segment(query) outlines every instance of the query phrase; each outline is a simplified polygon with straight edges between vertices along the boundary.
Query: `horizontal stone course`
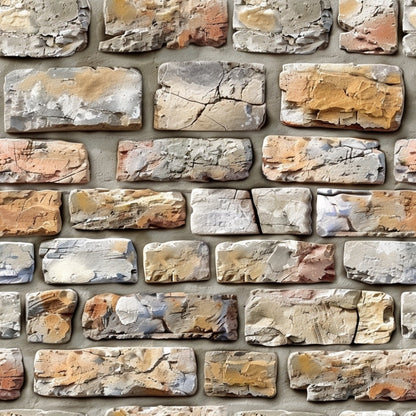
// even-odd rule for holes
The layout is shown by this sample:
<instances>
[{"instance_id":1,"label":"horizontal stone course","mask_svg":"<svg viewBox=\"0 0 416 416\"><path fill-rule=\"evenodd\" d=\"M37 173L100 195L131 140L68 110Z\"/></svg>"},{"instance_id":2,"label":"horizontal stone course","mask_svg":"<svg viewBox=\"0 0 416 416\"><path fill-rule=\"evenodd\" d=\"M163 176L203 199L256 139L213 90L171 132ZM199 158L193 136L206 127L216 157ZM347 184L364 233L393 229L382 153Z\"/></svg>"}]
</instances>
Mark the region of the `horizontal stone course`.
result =
<instances>
[{"instance_id":1,"label":"horizontal stone course","mask_svg":"<svg viewBox=\"0 0 416 416\"><path fill-rule=\"evenodd\" d=\"M0 242L0 284L17 284L32 282L35 266L34 253L34 246L32 243L10 242Z\"/></svg>"}]
</instances>

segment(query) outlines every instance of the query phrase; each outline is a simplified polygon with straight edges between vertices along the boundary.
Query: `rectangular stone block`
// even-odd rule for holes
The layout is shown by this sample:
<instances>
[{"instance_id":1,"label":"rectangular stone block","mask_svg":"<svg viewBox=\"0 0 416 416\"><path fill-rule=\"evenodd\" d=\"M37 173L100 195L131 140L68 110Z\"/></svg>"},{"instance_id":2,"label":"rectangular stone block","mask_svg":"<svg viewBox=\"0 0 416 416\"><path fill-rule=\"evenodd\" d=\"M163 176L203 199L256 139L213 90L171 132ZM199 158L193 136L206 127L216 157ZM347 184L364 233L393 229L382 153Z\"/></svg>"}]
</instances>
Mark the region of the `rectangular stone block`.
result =
<instances>
[{"instance_id":1,"label":"rectangular stone block","mask_svg":"<svg viewBox=\"0 0 416 416\"><path fill-rule=\"evenodd\" d=\"M133 2L128 0L104 0L104 18L106 34L113 37L99 43L99 50L105 52L143 52L157 50L166 45L167 48L176 49L185 47L192 43L201 46L221 46L226 42L228 27L227 0L189 0L185 2L174 0L162 3L154 2L150 4L145 0L137 0Z\"/></svg>"},{"instance_id":2,"label":"rectangular stone block","mask_svg":"<svg viewBox=\"0 0 416 416\"><path fill-rule=\"evenodd\" d=\"M158 192L148 189L115 189L111 190L99 189L87 189L70 191L69 200L70 220L75 229L84 230L131 229L178 228L185 224L186 214L186 200L180 192Z\"/></svg>"},{"instance_id":3,"label":"rectangular stone block","mask_svg":"<svg viewBox=\"0 0 416 416\"><path fill-rule=\"evenodd\" d=\"M137 255L131 240L120 238L94 239L76 238L61 238L40 243L39 253L42 258L42 271L47 284L88 284L111 283L136 283L138 278L137 269Z\"/></svg>"},{"instance_id":4,"label":"rectangular stone block","mask_svg":"<svg viewBox=\"0 0 416 416\"><path fill-rule=\"evenodd\" d=\"M251 142L247 139L211 138L207 139L185 138L174 138L170 139L160 139L132 142L134 141L119 141L118 153L117 180L130 182L139 181L169 181L184 180L196 182L243 180L248 177L252 162L253 154Z\"/></svg>"},{"instance_id":5,"label":"rectangular stone block","mask_svg":"<svg viewBox=\"0 0 416 416\"><path fill-rule=\"evenodd\" d=\"M6 75L4 88L5 94L5 127L7 132L64 131L71 130L136 130L141 128L142 124L141 108L142 90L142 78L140 72L134 68L84 67L72 68L51 68L45 71L33 69L21 69L10 72Z\"/></svg>"},{"instance_id":6,"label":"rectangular stone block","mask_svg":"<svg viewBox=\"0 0 416 416\"><path fill-rule=\"evenodd\" d=\"M0 351L0 400L5 401L18 399L20 396L20 392L23 386L24 380L24 375L23 358L20 349L16 348L2 348Z\"/></svg>"},{"instance_id":7,"label":"rectangular stone block","mask_svg":"<svg viewBox=\"0 0 416 416\"><path fill-rule=\"evenodd\" d=\"M0 183L36 183L81 184L89 182L90 176L88 156L87 150L84 144L59 141L34 141L27 139L10 139L4 138L0 140Z\"/></svg>"},{"instance_id":8,"label":"rectangular stone block","mask_svg":"<svg viewBox=\"0 0 416 416\"><path fill-rule=\"evenodd\" d=\"M216 245L216 271L218 283L310 283L331 282L335 279L334 258L334 246L330 244L319 244L290 240L247 240L236 242L224 242Z\"/></svg>"},{"instance_id":9,"label":"rectangular stone block","mask_svg":"<svg viewBox=\"0 0 416 416\"><path fill-rule=\"evenodd\" d=\"M34 247L32 243L8 242L0 242L0 284L14 284L27 283L32 281L35 266L34 257Z\"/></svg>"},{"instance_id":10,"label":"rectangular stone block","mask_svg":"<svg viewBox=\"0 0 416 416\"><path fill-rule=\"evenodd\" d=\"M61 198L61 193L57 191L45 190L39 191L27 190L21 191L0 191L0 236L25 236L36 235L40 236L55 235L59 233L61 229L61 218L60 214Z\"/></svg>"},{"instance_id":11,"label":"rectangular stone block","mask_svg":"<svg viewBox=\"0 0 416 416\"><path fill-rule=\"evenodd\" d=\"M21 315L20 294L17 292L0 292L0 338L7 339L12 338L16 338L20 336L21 322Z\"/></svg>"},{"instance_id":12,"label":"rectangular stone block","mask_svg":"<svg viewBox=\"0 0 416 416\"><path fill-rule=\"evenodd\" d=\"M154 128L158 130L229 131L259 130L265 122L266 115L265 92L265 69L263 65L214 61L192 61L188 62L168 62L159 66L158 82L162 87L156 91L154 102Z\"/></svg>"},{"instance_id":13,"label":"rectangular stone block","mask_svg":"<svg viewBox=\"0 0 416 416\"><path fill-rule=\"evenodd\" d=\"M416 191L356 191L329 189L318 189L317 196L317 232L321 237L338 236L362 236L385 237L416 237L416 214L414 209L416 202Z\"/></svg>"},{"instance_id":14,"label":"rectangular stone block","mask_svg":"<svg viewBox=\"0 0 416 416\"><path fill-rule=\"evenodd\" d=\"M403 38L403 51L405 55L412 57L416 57L416 0L403 0L403 14L402 29L405 34Z\"/></svg>"},{"instance_id":15,"label":"rectangular stone block","mask_svg":"<svg viewBox=\"0 0 416 416\"><path fill-rule=\"evenodd\" d=\"M374 411L344 411L339 414L339 416L398 416L396 412L388 410L376 410Z\"/></svg>"},{"instance_id":16,"label":"rectangular stone block","mask_svg":"<svg viewBox=\"0 0 416 416\"><path fill-rule=\"evenodd\" d=\"M255 410L253 411L246 411L238 412L234 413L234 416L325 416L325 415L321 413L307 412L294 411L276 410Z\"/></svg>"},{"instance_id":17,"label":"rectangular stone block","mask_svg":"<svg viewBox=\"0 0 416 416\"><path fill-rule=\"evenodd\" d=\"M222 341L232 341L237 339L238 316L237 299L236 295L201 295L179 292L173 293L135 294L122 296L109 293L95 296L87 300L82 317L82 325L85 336L93 340L112 339L193 339L198 338Z\"/></svg>"},{"instance_id":18,"label":"rectangular stone block","mask_svg":"<svg viewBox=\"0 0 416 416\"><path fill-rule=\"evenodd\" d=\"M401 333L404 338L412 339L416 339L416 292L403 292L401 295Z\"/></svg>"},{"instance_id":19,"label":"rectangular stone block","mask_svg":"<svg viewBox=\"0 0 416 416\"><path fill-rule=\"evenodd\" d=\"M119 397L142 396L189 396L195 393L197 384L195 355L191 348L150 348L128 347L122 348L102 347L77 350L49 350L43 349L36 352L34 363L34 392L42 396L57 397L105 397L110 396Z\"/></svg>"},{"instance_id":20,"label":"rectangular stone block","mask_svg":"<svg viewBox=\"0 0 416 416\"><path fill-rule=\"evenodd\" d=\"M416 139L402 139L397 141L396 142L394 148L394 177L397 182L408 183L416 183ZM415 8L415 20L416 18L416 6Z\"/></svg>"},{"instance_id":21,"label":"rectangular stone block","mask_svg":"<svg viewBox=\"0 0 416 416\"><path fill-rule=\"evenodd\" d=\"M264 397L271 398L275 396L277 391L276 387L277 375L277 357L275 353L252 352L240 351L210 351L205 354L204 383L204 388L205 394L209 396L232 397Z\"/></svg>"},{"instance_id":22,"label":"rectangular stone block","mask_svg":"<svg viewBox=\"0 0 416 416\"><path fill-rule=\"evenodd\" d=\"M400 126L404 104L404 85L401 69L396 66L377 64L358 65L352 64L325 64L297 63L283 65L283 71L280 76L280 87L282 91L281 122L287 125L295 127L317 127L340 128L375 131L396 131Z\"/></svg>"},{"instance_id":23,"label":"rectangular stone block","mask_svg":"<svg viewBox=\"0 0 416 416\"><path fill-rule=\"evenodd\" d=\"M108 410L105 416L227 416L226 408L221 406L162 406L152 407L130 406L124 406Z\"/></svg>"},{"instance_id":24,"label":"rectangular stone block","mask_svg":"<svg viewBox=\"0 0 416 416\"><path fill-rule=\"evenodd\" d=\"M384 153L378 150L380 144L375 140L364 140L352 138L283 136L266 136L263 145L263 158L262 171L266 178L271 181L282 182L358 184L383 184L385 179L385 158Z\"/></svg>"},{"instance_id":25,"label":"rectangular stone block","mask_svg":"<svg viewBox=\"0 0 416 416\"><path fill-rule=\"evenodd\" d=\"M70 412L55 410L47 411L36 409L14 409L10 410L0 411L0 416L87 416L83 413L78 413Z\"/></svg>"}]
</instances>

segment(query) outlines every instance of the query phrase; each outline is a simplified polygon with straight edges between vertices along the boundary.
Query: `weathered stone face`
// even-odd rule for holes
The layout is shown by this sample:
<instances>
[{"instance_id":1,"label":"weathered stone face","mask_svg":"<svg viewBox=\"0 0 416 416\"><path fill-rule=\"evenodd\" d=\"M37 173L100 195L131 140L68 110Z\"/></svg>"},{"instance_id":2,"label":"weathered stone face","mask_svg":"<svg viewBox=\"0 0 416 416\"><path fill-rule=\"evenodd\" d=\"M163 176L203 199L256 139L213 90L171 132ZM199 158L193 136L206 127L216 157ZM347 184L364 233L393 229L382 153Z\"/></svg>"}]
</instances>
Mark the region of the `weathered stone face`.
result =
<instances>
[{"instance_id":1,"label":"weathered stone face","mask_svg":"<svg viewBox=\"0 0 416 416\"><path fill-rule=\"evenodd\" d=\"M154 119L154 128L160 130L228 131L257 130L261 128L265 120L266 115L265 92L265 75L264 66L260 64L252 64L206 61L192 61L190 62L170 62L162 64L159 68L158 81L161 87L155 94Z\"/></svg>"},{"instance_id":2,"label":"weathered stone face","mask_svg":"<svg viewBox=\"0 0 416 416\"><path fill-rule=\"evenodd\" d=\"M165 406L151 407L129 406L124 406L108 410L105 416L227 416L227 412L225 408L221 406Z\"/></svg>"},{"instance_id":3,"label":"weathered stone face","mask_svg":"<svg viewBox=\"0 0 416 416\"><path fill-rule=\"evenodd\" d=\"M416 339L416 292L403 292L401 295L401 333L404 338L412 339Z\"/></svg>"},{"instance_id":4,"label":"weathered stone face","mask_svg":"<svg viewBox=\"0 0 416 416\"><path fill-rule=\"evenodd\" d=\"M20 397L20 391L24 382L24 375L23 358L20 349L16 348L4 348L0 350L0 400L14 400Z\"/></svg>"},{"instance_id":5,"label":"weathered stone face","mask_svg":"<svg viewBox=\"0 0 416 416\"><path fill-rule=\"evenodd\" d=\"M22 409L14 409L8 410L0 411L0 416L86 416L82 413L77 413L62 411L53 410L51 411L45 411L37 409L32 409L28 410Z\"/></svg>"},{"instance_id":6,"label":"weathered stone face","mask_svg":"<svg viewBox=\"0 0 416 416\"><path fill-rule=\"evenodd\" d=\"M282 93L281 121L287 125L297 127L324 127L335 128L362 129L374 131L396 131L400 126L404 103L404 87L401 69L396 66L378 64L368 65L340 64L321 64L298 63L283 65L283 71L280 76L280 86Z\"/></svg>"},{"instance_id":7,"label":"weathered stone face","mask_svg":"<svg viewBox=\"0 0 416 416\"><path fill-rule=\"evenodd\" d=\"M0 284L15 284L26 283L32 281L35 266L34 259L34 247L32 243L8 242L0 242Z\"/></svg>"},{"instance_id":8,"label":"weathered stone face","mask_svg":"<svg viewBox=\"0 0 416 416\"><path fill-rule=\"evenodd\" d=\"M20 336L21 322L21 313L20 296L18 292L0 292L0 338L7 339L12 338L16 338Z\"/></svg>"},{"instance_id":9,"label":"weathered stone face","mask_svg":"<svg viewBox=\"0 0 416 416\"><path fill-rule=\"evenodd\" d=\"M13 71L6 75L5 82L5 127L8 132L63 131L70 130L136 130L141 128L142 123L141 117L142 79L140 72L135 69L100 67L76 67L74 68L51 68L46 71L42 71L34 69L21 69Z\"/></svg>"},{"instance_id":10,"label":"weathered stone face","mask_svg":"<svg viewBox=\"0 0 416 416\"><path fill-rule=\"evenodd\" d=\"M393 411L385 410L379 410L375 411L345 411L341 412L339 416L397 416L397 413Z\"/></svg>"},{"instance_id":11,"label":"weathered stone face","mask_svg":"<svg viewBox=\"0 0 416 416\"><path fill-rule=\"evenodd\" d=\"M244 411L235 413L234 416L323 416L325 415L320 413L306 412L291 411L279 410L260 410L256 411Z\"/></svg>"},{"instance_id":12,"label":"weathered stone face","mask_svg":"<svg viewBox=\"0 0 416 416\"><path fill-rule=\"evenodd\" d=\"M402 31L406 34L403 38L403 51L405 55L413 57L416 56L416 0L403 0L403 18Z\"/></svg>"},{"instance_id":13,"label":"weathered stone face","mask_svg":"<svg viewBox=\"0 0 416 416\"><path fill-rule=\"evenodd\" d=\"M416 183L416 139L402 139L395 142L394 153L394 177L397 182L412 183ZM415 14L416 12L416 6L415 8Z\"/></svg>"}]
</instances>

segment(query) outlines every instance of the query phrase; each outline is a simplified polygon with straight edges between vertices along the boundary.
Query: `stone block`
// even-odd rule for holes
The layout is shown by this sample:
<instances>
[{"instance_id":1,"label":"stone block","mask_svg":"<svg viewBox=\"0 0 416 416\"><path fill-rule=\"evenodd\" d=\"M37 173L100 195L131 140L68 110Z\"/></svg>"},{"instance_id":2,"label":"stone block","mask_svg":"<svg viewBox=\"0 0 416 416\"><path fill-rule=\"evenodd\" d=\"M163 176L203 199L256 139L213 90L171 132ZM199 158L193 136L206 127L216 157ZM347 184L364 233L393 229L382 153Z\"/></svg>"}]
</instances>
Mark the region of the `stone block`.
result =
<instances>
[{"instance_id":1,"label":"stone block","mask_svg":"<svg viewBox=\"0 0 416 416\"><path fill-rule=\"evenodd\" d=\"M19 398L24 381L24 376L23 357L19 348L2 348L0 351L0 400L2 401L15 400Z\"/></svg>"},{"instance_id":2,"label":"stone block","mask_svg":"<svg viewBox=\"0 0 416 416\"><path fill-rule=\"evenodd\" d=\"M0 242L0 284L14 284L27 283L32 281L35 267L34 254L34 247L32 243L8 242Z\"/></svg>"},{"instance_id":3,"label":"stone block","mask_svg":"<svg viewBox=\"0 0 416 416\"><path fill-rule=\"evenodd\" d=\"M339 416L398 416L396 412L389 410L375 410L373 411L344 411L339 414Z\"/></svg>"},{"instance_id":4,"label":"stone block","mask_svg":"<svg viewBox=\"0 0 416 416\"><path fill-rule=\"evenodd\" d=\"M405 35L403 38L403 51L405 55L412 57L416 57L416 0L403 0L403 16L402 29Z\"/></svg>"},{"instance_id":5,"label":"stone block","mask_svg":"<svg viewBox=\"0 0 416 416\"><path fill-rule=\"evenodd\" d=\"M0 411L0 416L87 416L83 413L78 413L63 411L54 410L46 411L38 409L12 409L8 410Z\"/></svg>"},{"instance_id":6,"label":"stone block","mask_svg":"<svg viewBox=\"0 0 416 416\"><path fill-rule=\"evenodd\" d=\"M396 141L394 149L394 177L397 182L408 183L416 183L416 139L402 139L397 141ZM416 18L416 6L415 8L415 20Z\"/></svg>"},{"instance_id":7,"label":"stone block","mask_svg":"<svg viewBox=\"0 0 416 416\"><path fill-rule=\"evenodd\" d=\"M321 413L307 412L296 411L274 410L254 410L250 411L243 411L234 413L234 416L325 416L325 415Z\"/></svg>"},{"instance_id":8,"label":"stone block","mask_svg":"<svg viewBox=\"0 0 416 416\"><path fill-rule=\"evenodd\" d=\"M403 292L401 295L401 333L404 338L412 339L416 339L416 292Z\"/></svg>"},{"instance_id":9,"label":"stone block","mask_svg":"<svg viewBox=\"0 0 416 416\"><path fill-rule=\"evenodd\" d=\"M162 406L152 407L130 406L122 406L124 407L119 407L108 410L105 416L228 416L225 407L219 406Z\"/></svg>"},{"instance_id":10,"label":"stone block","mask_svg":"<svg viewBox=\"0 0 416 416\"><path fill-rule=\"evenodd\" d=\"M16 338L20 336L21 324L21 315L20 294L17 292L0 292L0 338L7 339L12 338Z\"/></svg>"}]
</instances>

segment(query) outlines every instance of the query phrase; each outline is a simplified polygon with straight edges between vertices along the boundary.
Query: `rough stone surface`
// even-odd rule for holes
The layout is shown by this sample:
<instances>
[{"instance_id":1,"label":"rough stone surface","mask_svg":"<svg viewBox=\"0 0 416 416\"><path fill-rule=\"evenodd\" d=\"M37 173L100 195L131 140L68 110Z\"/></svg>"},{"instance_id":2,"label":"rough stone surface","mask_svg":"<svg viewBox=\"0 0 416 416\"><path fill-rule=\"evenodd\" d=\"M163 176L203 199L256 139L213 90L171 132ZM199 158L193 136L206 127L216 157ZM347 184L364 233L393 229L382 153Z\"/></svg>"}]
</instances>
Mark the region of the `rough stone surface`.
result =
<instances>
[{"instance_id":1,"label":"rough stone surface","mask_svg":"<svg viewBox=\"0 0 416 416\"><path fill-rule=\"evenodd\" d=\"M379 144L374 140L364 140L352 138L324 137L274 136L266 136L263 145L263 173L268 180L280 182L301 182L341 184L383 184L385 179L385 158L384 153L378 150Z\"/></svg>"},{"instance_id":2,"label":"rough stone surface","mask_svg":"<svg viewBox=\"0 0 416 416\"><path fill-rule=\"evenodd\" d=\"M397 182L410 183L416 183L416 139L403 139L396 141L394 149L394 177ZM416 6L415 8L415 20L416 18Z\"/></svg>"},{"instance_id":3,"label":"rough stone surface","mask_svg":"<svg viewBox=\"0 0 416 416\"><path fill-rule=\"evenodd\" d=\"M391 399L397 401L415 400L416 395L415 366L416 350L342 351L337 352L321 351L293 352L289 357L288 364L290 388L307 390L307 401L324 401L347 400L350 396L360 401L383 401Z\"/></svg>"},{"instance_id":4,"label":"rough stone surface","mask_svg":"<svg viewBox=\"0 0 416 416\"><path fill-rule=\"evenodd\" d=\"M105 416L227 416L227 412L225 408L221 406L164 406L152 407L130 406L124 406L108 410Z\"/></svg>"},{"instance_id":5,"label":"rough stone surface","mask_svg":"<svg viewBox=\"0 0 416 416\"><path fill-rule=\"evenodd\" d=\"M397 413L393 411L387 410L377 410L375 411L343 411L343 412L338 415L340 416L397 416Z\"/></svg>"},{"instance_id":6,"label":"rough stone surface","mask_svg":"<svg viewBox=\"0 0 416 416\"><path fill-rule=\"evenodd\" d=\"M181 192L158 192L148 189L115 189L111 190L103 189L85 189L71 191L69 198L69 207L73 228L83 230L130 229L176 228L185 224L186 214L186 202Z\"/></svg>"},{"instance_id":7,"label":"rough stone surface","mask_svg":"<svg viewBox=\"0 0 416 416\"><path fill-rule=\"evenodd\" d=\"M311 213L312 209L311 204L312 196L311 191L307 188L256 188L252 190L253 199L257 212L262 234L283 234L308 235L312 233L311 218Z\"/></svg>"},{"instance_id":8,"label":"rough stone surface","mask_svg":"<svg viewBox=\"0 0 416 416\"><path fill-rule=\"evenodd\" d=\"M271 398L275 396L277 391L276 387L277 373L277 358L275 353L236 351L208 351L205 356L205 365L204 372L205 380L204 387L205 393L209 396L232 397L266 397Z\"/></svg>"},{"instance_id":9,"label":"rough stone surface","mask_svg":"<svg viewBox=\"0 0 416 416\"><path fill-rule=\"evenodd\" d=\"M402 29L405 34L403 38L403 50L404 54L408 56L415 57L416 55L416 0L403 0L403 22Z\"/></svg>"},{"instance_id":10,"label":"rough stone surface","mask_svg":"<svg viewBox=\"0 0 416 416\"><path fill-rule=\"evenodd\" d=\"M354 191L330 189L318 189L317 202L317 232L321 237L336 236L412 237L416 237L416 214L414 210L416 202L416 191Z\"/></svg>"},{"instance_id":11,"label":"rough stone surface","mask_svg":"<svg viewBox=\"0 0 416 416\"><path fill-rule=\"evenodd\" d=\"M59 411L55 410L47 411L36 409L14 409L8 410L0 411L0 416L87 416L83 413L76 413L63 411Z\"/></svg>"},{"instance_id":12,"label":"rough stone surface","mask_svg":"<svg viewBox=\"0 0 416 416\"><path fill-rule=\"evenodd\" d=\"M18 292L0 292L0 338L8 339L9 338L16 338L20 336L21 322L21 313L20 296Z\"/></svg>"},{"instance_id":13,"label":"rough stone surface","mask_svg":"<svg viewBox=\"0 0 416 416\"><path fill-rule=\"evenodd\" d=\"M234 416L325 416L325 415L321 413L307 412L294 411L276 410L257 410L253 411L245 411L234 413Z\"/></svg>"},{"instance_id":14,"label":"rough stone surface","mask_svg":"<svg viewBox=\"0 0 416 416\"><path fill-rule=\"evenodd\" d=\"M31 190L26 190L22 191L0 191L0 236L23 236L36 235L40 236L55 235L59 233L61 229L61 218L60 214L61 198L60 192L48 190L37 191Z\"/></svg>"},{"instance_id":15,"label":"rough stone surface","mask_svg":"<svg viewBox=\"0 0 416 416\"><path fill-rule=\"evenodd\" d=\"M404 338L412 339L416 339L416 292L403 292L401 296L401 333Z\"/></svg>"},{"instance_id":16,"label":"rough stone surface","mask_svg":"<svg viewBox=\"0 0 416 416\"><path fill-rule=\"evenodd\" d=\"M208 61L194 61L190 62L171 62L160 65L159 70L158 81L161 87L155 94L154 128L160 130L228 131L255 130L260 129L265 121L266 114L265 93L265 70L263 65L258 64L235 63Z\"/></svg>"},{"instance_id":17,"label":"rough stone surface","mask_svg":"<svg viewBox=\"0 0 416 416\"><path fill-rule=\"evenodd\" d=\"M140 396L189 396L195 394L197 381L196 374L196 364L194 352L189 348L141 348L137 347L115 348L106 348L102 347L77 350L40 350L36 353L34 365L34 392L42 396L59 397L94 397L113 396L117 397Z\"/></svg>"},{"instance_id":18,"label":"rough stone surface","mask_svg":"<svg viewBox=\"0 0 416 416\"><path fill-rule=\"evenodd\" d=\"M8 242L0 242L0 284L14 284L27 283L32 281L35 266L34 257L34 247L32 243Z\"/></svg>"},{"instance_id":19,"label":"rough stone surface","mask_svg":"<svg viewBox=\"0 0 416 416\"><path fill-rule=\"evenodd\" d=\"M341 33L339 42L340 48L350 52L356 52L368 54L392 54L396 52L398 47L398 19L399 9L397 0L339 0L339 9L338 22L340 26L346 33Z\"/></svg>"},{"instance_id":20,"label":"rough stone surface","mask_svg":"<svg viewBox=\"0 0 416 416\"><path fill-rule=\"evenodd\" d=\"M275 240L248 240L236 242L224 242L216 245L216 271L218 283L308 283L331 282L335 279L334 260L334 246L330 244L318 244L307 242L288 240L279 241Z\"/></svg>"},{"instance_id":21,"label":"rough stone surface","mask_svg":"<svg viewBox=\"0 0 416 416\"><path fill-rule=\"evenodd\" d=\"M26 296L26 324L27 338L28 342L37 343L61 344L70 341L72 330L72 318L78 303L78 295L73 289L64 289L62 290L52 290L28 293Z\"/></svg>"},{"instance_id":22,"label":"rough stone surface","mask_svg":"<svg viewBox=\"0 0 416 416\"><path fill-rule=\"evenodd\" d=\"M218 139L172 138L141 141L120 141L118 149L117 181L169 181L184 180L197 182L241 180L247 178L252 164L253 154L252 146L249 139L236 139L222 138Z\"/></svg>"},{"instance_id":23,"label":"rough stone surface","mask_svg":"<svg viewBox=\"0 0 416 416\"><path fill-rule=\"evenodd\" d=\"M153 242L146 245L143 250L143 264L146 283L169 283L191 281L201 281L210 279L209 251L209 247L206 243L199 241L192 241L181 240L177 241L172 241L164 243Z\"/></svg>"},{"instance_id":24,"label":"rough stone surface","mask_svg":"<svg viewBox=\"0 0 416 416\"><path fill-rule=\"evenodd\" d=\"M23 358L20 349L16 348L4 348L0 350L0 400L14 400L20 397L20 392L24 382L24 375Z\"/></svg>"},{"instance_id":25,"label":"rough stone surface","mask_svg":"<svg viewBox=\"0 0 416 416\"><path fill-rule=\"evenodd\" d=\"M10 0L1 2L0 11L0 55L38 58L61 57L69 56L86 48L88 41L88 30L91 12L88 0L71 0L66 2L64 8L54 0L27 0L23 2L18 0Z\"/></svg>"},{"instance_id":26,"label":"rough stone surface","mask_svg":"<svg viewBox=\"0 0 416 416\"><path fill-rule=\"evenodd\" d=\"M42 71L34 69L21 69L13 71L6 75L5 82L5 127L8 132L63 131L68 130L136 130L141 128L141 110L142 78L140 72L135 69L99 67L77 67L73 68L51 68L46 71Z\"/></svg>"},{"instance_id":27,"label":"rough stone surface","mask_svg":"<svg viewBox=\"0 0 416 416\"><path fill-rule=\"evenodd\" d=\"M191 216L191 232L195 234L219 235L236 234L258 234L259 230L256 221L253 205L249 191L232 189L198 189L192 189L191 200L192 213Z\"/></svg>"},{"instance_id":28,"label":"rough stone surface","mask_svg":"<svg viewBox=\"0 0 416 416\"><path fill-rule=\"evenodd\" d=\"M283 65L283 71L280 76L280 87L282 91L281 121L287 125L297 127L322 127L335 128L362 129L374 131L396 131L400 126L404 104L404 84L400 67L380 64L365 65L345 64L320 64L298 63Z\"/></svg>"},{"instance_id":29,"label":"rough stone surface","mask_svg":"<svg viewBox=\"0 0 416 416\"><path fill-rule=\"evenodd\" d=\"M27 139L8 139L4 138L0 140L0 183L37 183L78 184L87 183L90 178L88 155L87 150L84 144L59 141L34 141Z\"/></svg>"},{"instance_id":30,"label":"rough stone surface","mask_svg":"<svg viewBox=\"0 0 416 416\"><path fill-rule=\"evenodd\" d=\"M131 240L120 238L94 239L74 238L61 238L41 243L39 253L42 258L42 269L46 284L87 284L110 283L137 283L137 257L135 249Z\"/></svg>"},{"instance_id":31,"label":"rough stone surface","mask_svg":"<svg viewBox=\"0 0 416 416\"><path fill-rule=\"evenodd\" d=\"M261 1L241 0L234 0L234 12L233 27L235 31L233 37L234 49L241 51L288 54L309 54L326 47L329 40L329 34L332 24L332 14L330 2L326 0L309 0L308 2L288 0L276 2L272 0Z\"/></svg>"},{"instance_id":32,"label":"rough stone surface","mask_svg":"<svg viewBox=\"0 0 416 416\"><path fill-rule=\"evenodd\" d=\"M185 47L189 44L194 44L202 46L221 46L226 43L228 27L227 0L189 0L184 2L179 0L171 0L161 3L156 1L138 0L106 0L104 6L105 34L115 37L99 43L99 50L106 52L143 52L161 49L165 44L167 48L177 49Z\"/></svg>"}]
</instances>

